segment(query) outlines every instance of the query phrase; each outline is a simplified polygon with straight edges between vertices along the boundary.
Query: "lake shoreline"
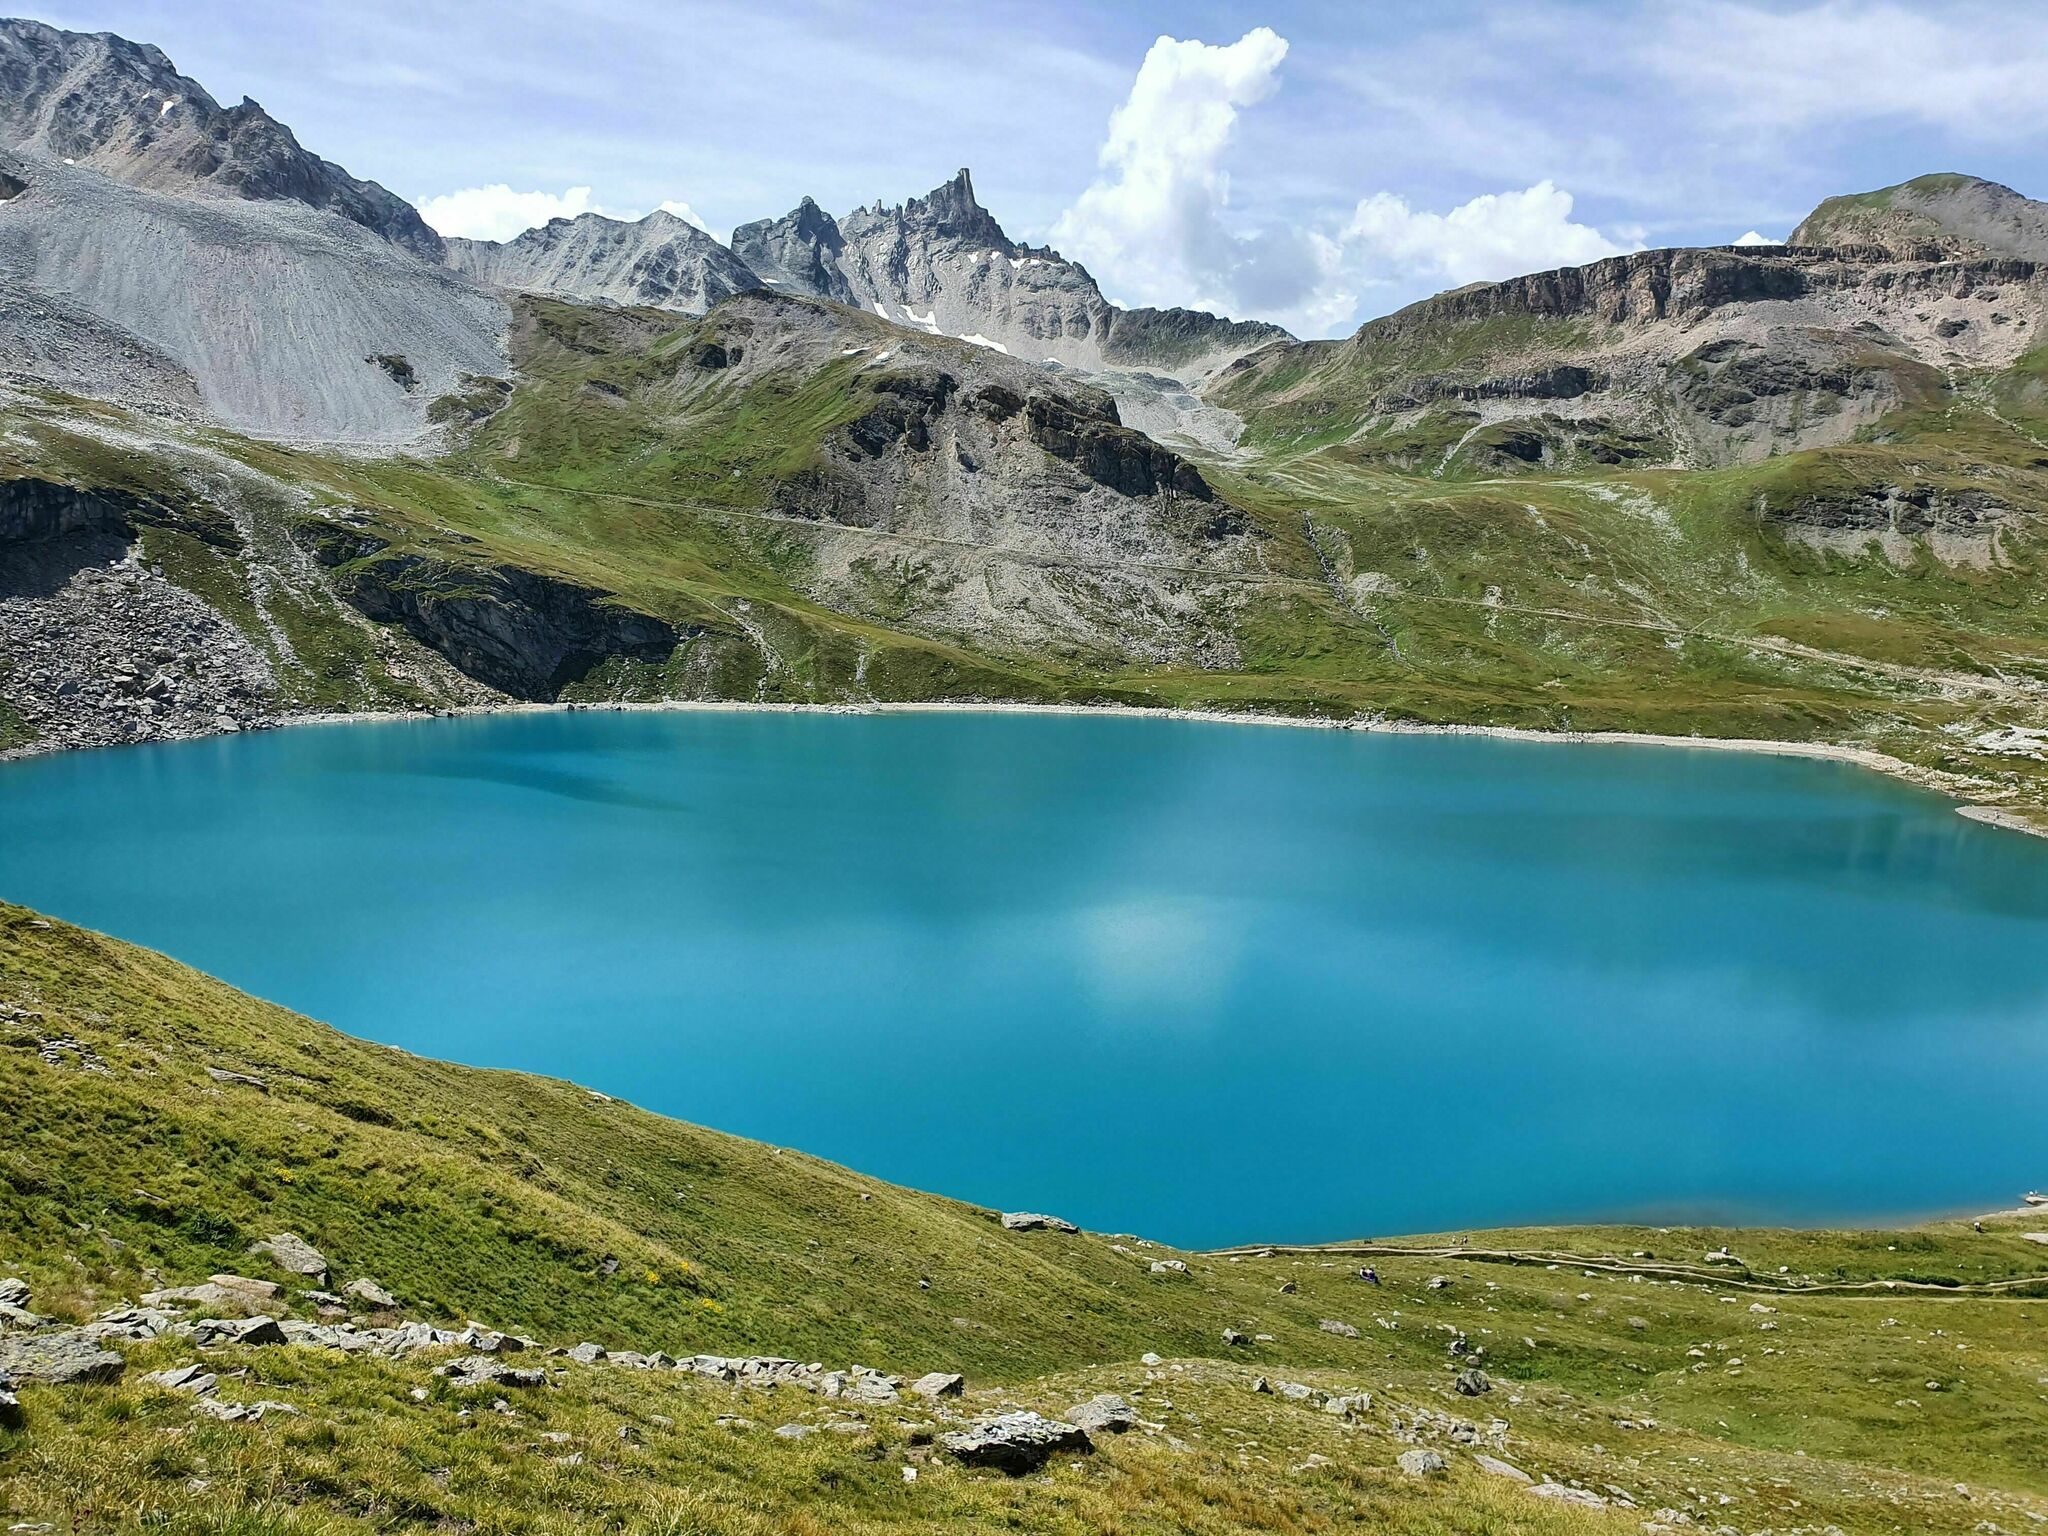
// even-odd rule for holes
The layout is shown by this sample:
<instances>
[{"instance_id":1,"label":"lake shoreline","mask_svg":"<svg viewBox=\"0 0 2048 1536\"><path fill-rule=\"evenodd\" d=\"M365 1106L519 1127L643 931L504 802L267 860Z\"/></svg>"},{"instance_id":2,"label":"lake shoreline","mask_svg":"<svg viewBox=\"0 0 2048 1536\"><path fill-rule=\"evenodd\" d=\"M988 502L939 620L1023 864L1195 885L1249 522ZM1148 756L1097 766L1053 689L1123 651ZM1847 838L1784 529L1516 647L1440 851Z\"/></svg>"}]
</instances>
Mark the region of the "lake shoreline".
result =
<instances>
[{"instance_id":1,"label":"lake shoreline","mask_svg":"<svg viewBox=\"0 0 2048 1536\"><path fill-rule=\"evenodd\" d=\"M1954 800L1956 814L1983 825L2048 839L2048 820L2035 821L2019 810L1973 801L1955 778L1872 749L1836 743L1757 738L1731 738L1611 731L1580 732L1469 724L1436 724L1373 717L1288 716L1267 713L1111 704L1036 703L1012 701L922 701L842 703L772 702L733 700L502 702L423 711L332 712L281 716L269 728L347 724L400 723L475 716L584 712L638 712L769 713L869 716L892 714L961 714L1158 719L1210 724L1355 731L1379 735L1467 737L1538 744L1685 748L1839 762L1877 772Z\"/></svg>"},{"instance_id":2,"label":"lake shoreline","mask_svg":"<svg viewBox=\"0 0 2048 1536\"><path fill-rule=\"evenodd\" d=\"M820 715L953 714L1126 718L1246 726L1355 731L1379 735L1468 737L1535 744L1684 748L1840 762L1882 774L1951 799L1957 814L1982 825L2048 839L2048 816L1974 800L1967 780L1872 749L1838 743L1613 731L1555 731L1524 727L1409 721L1370 715L1335 717L1124 704L1044 703L995 700L887 701L820 703L713 700L494 702L418 710L304 712L270 717L237 730L213 731L97 746L31 744L0 752L0 764L61 753L199 740L296 727L409 723L481 716L589 712L816 714Z\"/></svg>"}]
</instances>

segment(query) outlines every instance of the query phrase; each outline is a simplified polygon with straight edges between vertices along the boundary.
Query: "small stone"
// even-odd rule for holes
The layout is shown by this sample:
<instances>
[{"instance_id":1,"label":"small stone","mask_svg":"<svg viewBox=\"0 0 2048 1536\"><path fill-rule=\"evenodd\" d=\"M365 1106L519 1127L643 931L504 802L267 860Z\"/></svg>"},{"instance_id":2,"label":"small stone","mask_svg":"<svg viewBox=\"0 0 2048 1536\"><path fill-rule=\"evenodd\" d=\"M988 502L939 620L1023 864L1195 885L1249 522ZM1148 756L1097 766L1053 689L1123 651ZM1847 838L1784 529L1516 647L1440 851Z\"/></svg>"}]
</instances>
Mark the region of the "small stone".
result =
<instances>
[{"instance_id":1,"label":"small stone","mask_svg":"<svg viewBox=\"0 0 2048 1536\"><path fill-rule=\"evenodd\" d=\"M1223 1344L1228 1347L1244 1347L1249 1345L1251 1341L1248 1336L1233 1328L1224 1328L1221 1335Z\"/></svg>"},{"instance_id":2,"label":"small stone","mask_svg":"<svg viewBox=\"0 0 2048 1536\"><path fill-rule=\"evenodd\" d=\"M1446 1470L1447 1462L1441 1454L1433 1450L1417 1448L1401 1453L1396 1462L1402 1472L1411 1476L1424 1477L1440 1474Z\"/></svg>"},{"instance_id":3,"label":"small stone","mask_svg":"<svg viewBox=\"0 0 2048 1536\"><path fill-rule=\"evenodd\" d=\"M1140 1363L1148 1367L1156 1367L1163 1364L1163 1358L1156 1353L1148 1351L1140 1356Z\"/></svg>"},{"instance_id":4,"label":"small stone","mask_svg":"<svg viewBox=\"0 0 2048 1536\"><path fill-rule=\"evenodd\" d=\"M1475 1367L1460 1372L1454 1380L1454 1388L1459 1394L1472 1397L1477 1397L1493 1390L1493 1384L1484 1372Z\"/></svg>"},{"instance_id":5,"label":"small stone","mask_svg":"<svg viewBox=\"0 0 2048 1536\"><path fill-rule=\"evenodd\" d=\"M208 1077L218 1083L250 1087L258 1091L267 1093L268 1089L267 1081L259 1077L210 1066L204 1069Z\"/></svg>"},{"instance_id":6,"label":"small stone","mask_svg":"<svg viewBox=\"0 0 2048 1536\"><path fill-rule=\"evenodd\" d=\"M813 1426L799 1423L789 1423L778 1427L772 1432L778 1437L793 1441L805 1439L817 1432Z\"/></svg>"},{"instance_id":7,"label":"small stone","mask_svg":"<svg viewBox=\"0 0 2048 1536\"><path fill-rule=\"evenodd\" d=\"M0 1305L26 1308L30 1300L31 1292L28 1282L18 1277L8 1277L0 1280Z\"/></svg>"},{"instance_id":8,"label":"small stone","mask_svg":"<svg viewBox=\"0 0 2048 1536\"><path fill-rule=\"evenodd\" d=\"M1150 1265L1150 1272L1154 1274L1172 1274L1185 1275L1189 1273L1187 1264L1180 1260L1169 1259L1153 1261Z\"/></svg>"},{"instance_id":9,"label":"small stone","mask_svg":"<svg viewBox=\"0 0 2048 1536\"><path fill-rule=\"evenodd\" d=\"M1359 1338L1359 1330L1350 1324L1336 1320L1325 1319L1318 1322L1318 1326L1321 1331L1336 1336L1348 1338Z\"/></svg>"},{"instance_id":10,"label":"small stone","mask_svg":"<svg viewBox=\"0 0 2048 1536\"><path fill-rule=\"evenodd\" d=\"M566 1357L579 1363L592 1364L604 1361L609 1354L603 1347L591 1342L585 1341L567 1350Z\"/></svg>"},{"instance_id":11,"label":"small stone","mask_svg":"<svg viewBox=\"0 0 2048 1536\"><path fill-rule=\"evenodd\" d=\"M1429 1290L1442 1290L1448 1288L1452 1283L1450 1277L1441 1274L1431 1275L1426 1284Z\"/></svg>"},{"instance_id":12,"label":"small stone","mask_svg":"<svg viewBox=\"0 0 2048 1536\"><path fill-rule=\"evenodd\" d=\"M957 1373L932 1372L911 1383L909 1390L915 1395L932 1400L962 1396L965 1385L964 1375Z\"/></svg>"}]
</instances>

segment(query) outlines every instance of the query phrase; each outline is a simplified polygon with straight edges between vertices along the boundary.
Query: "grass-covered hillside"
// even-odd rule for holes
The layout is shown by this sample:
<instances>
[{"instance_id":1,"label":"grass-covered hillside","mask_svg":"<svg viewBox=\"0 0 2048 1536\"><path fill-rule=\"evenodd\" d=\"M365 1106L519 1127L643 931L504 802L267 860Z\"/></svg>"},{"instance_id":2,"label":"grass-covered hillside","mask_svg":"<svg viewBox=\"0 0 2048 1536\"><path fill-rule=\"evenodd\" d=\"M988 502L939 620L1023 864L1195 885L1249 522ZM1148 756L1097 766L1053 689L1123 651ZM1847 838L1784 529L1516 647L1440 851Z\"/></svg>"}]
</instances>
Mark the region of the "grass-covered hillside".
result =
<instances>
[{"instance_id":1,"label":"grass-covered hillside","mask_svg":"<svg viewBox=\"0 0 2048 1536\"><path fill-rule=\"evenodd\" d=\"M20 1278L0 1322L0 1367L16 1374L17 1413L0 1410L0 1510L16 1528L92 1531L1162 1531L1631 1532L1653 1526L1750 1532L2027 1530L2048 1515L2043 1419L2048 1253L2027 1216L1885 1234L1616 1229L1486 1234L1340 1250L1178 1254L1131 1236L1005 1230L995 1213L881 1184L816 1160L665 1120L565 1083L444 1065L350 1039L129 946L5 907L0 925L0 1275ZM274 1302L218 1293L158 1318L266 1311L342 1330L296 1343L205 1342L189 1333L99 1340L124 1359L112 1379L48 1383L38 1365L90 1319L217 1273L278 1285ZM1006 1410L1063 1416L1104 1392L1124 1398L1132 1422L1019 1477L962 1463L943 1437ZM665 1363L698 1355L773 1355L895 1374L965 1373L962 1397L748 1388ZM472 1383L436 1372L474 1343L356 1354L320 1342L355 1328L473 1321L535 1340L484 1364L538 1375ZM287 1231L325 1256L324 1285L250 1248ZM585 1341L656 1360L590 1360L546 1352ZM196 1393L147 1378L197 1363L213 1380Z\"/></svg>"}]
</instances>

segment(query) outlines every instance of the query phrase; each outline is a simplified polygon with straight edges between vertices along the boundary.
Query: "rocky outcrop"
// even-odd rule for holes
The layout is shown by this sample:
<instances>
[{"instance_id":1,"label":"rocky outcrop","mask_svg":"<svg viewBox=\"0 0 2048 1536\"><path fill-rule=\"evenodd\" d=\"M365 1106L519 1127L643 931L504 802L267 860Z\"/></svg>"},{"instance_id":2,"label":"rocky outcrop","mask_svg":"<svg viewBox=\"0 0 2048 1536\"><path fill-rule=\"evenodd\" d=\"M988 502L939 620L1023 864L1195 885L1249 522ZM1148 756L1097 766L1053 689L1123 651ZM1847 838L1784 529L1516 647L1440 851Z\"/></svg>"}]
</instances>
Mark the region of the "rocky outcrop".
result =
<instances>
[{"instance_id":1,"label":"rocky outcrop","mask_svg":"<svg viewBox=\"0 0 2048 1536\"><path fill-rule=\"evenodd\" d=\"M451 238L446 243L447 265L488 286L630 305L647 305L700 314L724 298L762 284L746 264L704 231L667 211L657 211L634 223L590 213L571 219L556 218L505 243Z\"/></svg>"},{"instance_id":2,"label":"rocky outcrop","mask_svg":"<svg viewBox=\"0 0 2048 1536\"><path fill-rule=\"evenodd\" d=\"M1024 414L1029 437L1044 450L1076 466L1091 479L1129 497L1145 497L1169 491L1203 502L1213 500L1213 492L1194 465L1147 437L1119 424L1113 402L1101 400L1099 414L1089 414L1086 404L1077 407L1072 397L1061 399L1036 394L1025 401Z\"/></svg>"},{"instance_id":3,"label":"rocky outcrop","mask_svg":"<svg viewBox=\"0 0 2048 1536\"><path fill-rule=\"evenodd\" d=\"M338 215L418 255L437 261L442 243L410 204L374 182L362 181L302 148L290 131L249 98L224 110L198 82L180 74L160 49L107 34L77 34L29 20L0 20L0 143L86 166L138 187L177 194L201 193L251 200L289 200Z\"/></svg>"},{"instance_id":4,"label":"rocky outcrop","mask_svg":"<svg viewBox=\"0 0 2048 1536\"><path fill-rule=\"evenodd\" d=\"M28 476L0 480L0 544L42 542L74 535L97 535L132 541L140 524L178 528L224 550L238 550L241 541L230 519L201 506L170 507L116 488L87 488Z\"/></svg>"},{"instance_id":5,"label":"rocky outcrop","mask_svg":"<svg viewBox=\"0 0 2048 1536\"><path fill-rule=\"evenodd\" d=\"M471 564L431 555L389 550L376 537L326 524L307 524L301 535L316 557L333 568L334 585L359 611L378 622L397 623L469 677L524 701L549 701L609 658L620 657L657 664L667 661L685 635L673 625L620 603L610 593L503 564Z\"/></svg>"}]
</instances>

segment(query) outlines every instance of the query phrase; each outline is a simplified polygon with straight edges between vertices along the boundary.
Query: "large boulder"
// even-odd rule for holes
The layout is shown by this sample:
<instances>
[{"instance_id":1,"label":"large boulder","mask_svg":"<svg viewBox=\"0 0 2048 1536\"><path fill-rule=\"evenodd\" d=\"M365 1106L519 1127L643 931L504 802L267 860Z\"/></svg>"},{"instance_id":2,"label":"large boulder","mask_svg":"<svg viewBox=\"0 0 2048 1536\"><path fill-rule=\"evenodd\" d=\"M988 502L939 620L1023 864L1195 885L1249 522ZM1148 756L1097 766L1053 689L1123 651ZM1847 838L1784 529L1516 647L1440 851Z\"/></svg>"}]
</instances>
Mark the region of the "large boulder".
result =
<instances>
[{"instance_id":1,"label":"large boulder","mask_svg":"<svg viewBox=\"0 0 2048 1536\"><path fill-rule=\"evenodd\" d=\"M909 1390L917 1396L935 1401L944 1398L962 1396L966 1381L960 1373L932 1372L911 1383Z\"/></svg>"},{"instance_id":2,"label":"large boulder","mask_svg":"<svg viewBox=\"0 0 2048 1536\"><path fill-rule=\"evenodd\" d=\"M1128 1401L1118 1395L1105 1393L1096 1396L1070 1409L1068 1417L1079 1428L1090 1433L1124 1434L1138 1423L1136 1411Z\"/></svg>"},{"instance_id":3,"label":"large boulder","mask_svg":"<svg viewBox=\"0 0 2048 1536\"><path fill-rule=\"evenodd\" d=\"M547 1385L546 1373L539 1369L514 1367L490 1355L470 1355L450 1361L439 1367L436 1374L446 1377L455 1385L465 1387L487 1385L504 1387L537 1388Z\"/></svg>"},{"instance_id":4,"label":"large boulder","mask_svg":"<svg viewBox=\"0 0 2048 1536\"><path fill-rule=\"evenodd\" d=\"M288 1340L277 1319L265 1315L251 1318L201 1318L180 1326L179 1330L201 1347L224 1345L269 1346L286 1344Z\"/></svg>"},{"instance_id":5,"label":"large boulder","mask_svg":"<svg viewBox=\"0 0 2048 1536\"><path fill-rule=\"evenodd\" d=\"M77 1329L51 1333L0 1336L0 1374L30 1381L57 1384L108 1382L118 1378L126 1365L122 1355L102 1348L97 1341Z\"/></svg>"},{"instance_id":6,"label":"large boulder","mask_svg":"<svg viewBox=\"0 0 2048 1536\"><path fill-rule=\"evenodd\" d=\"M993 1467L1015 1477L1035 1470L1055 1453L1092 1451L1092 1444L1087 1433L1077 1425L1044 1418L1033 1411L1006 1414L939 1437L939 1448L967 1465Z\"/></svg>"},{"instance_id":7,"label":"large boulder","mask_svg":"<svg viewBox=\"0 0 2048 1536\"><path fill-rule=\"evenodd\" d=\"M366 1277L358 1277L342 1287L342 1295L376 1309L385 1310L394 1308L398 1305L396 1297L373 1280Z\"/></svg>"},{"instance_id":8,"label":"large boulder","mask_svg":"<svg viewBox=\"0 0 2048 1536\"><path fill-rule=\"evenodd\" d=\"M1041 1213L1021 1212L1012 1212L1001 1215L1001 1224L1008 1231L1026 1231L1047 1230L1071 1234L1080 1231L1075 1224L1058 1217Z\"/></svg>"}]
</instances>

